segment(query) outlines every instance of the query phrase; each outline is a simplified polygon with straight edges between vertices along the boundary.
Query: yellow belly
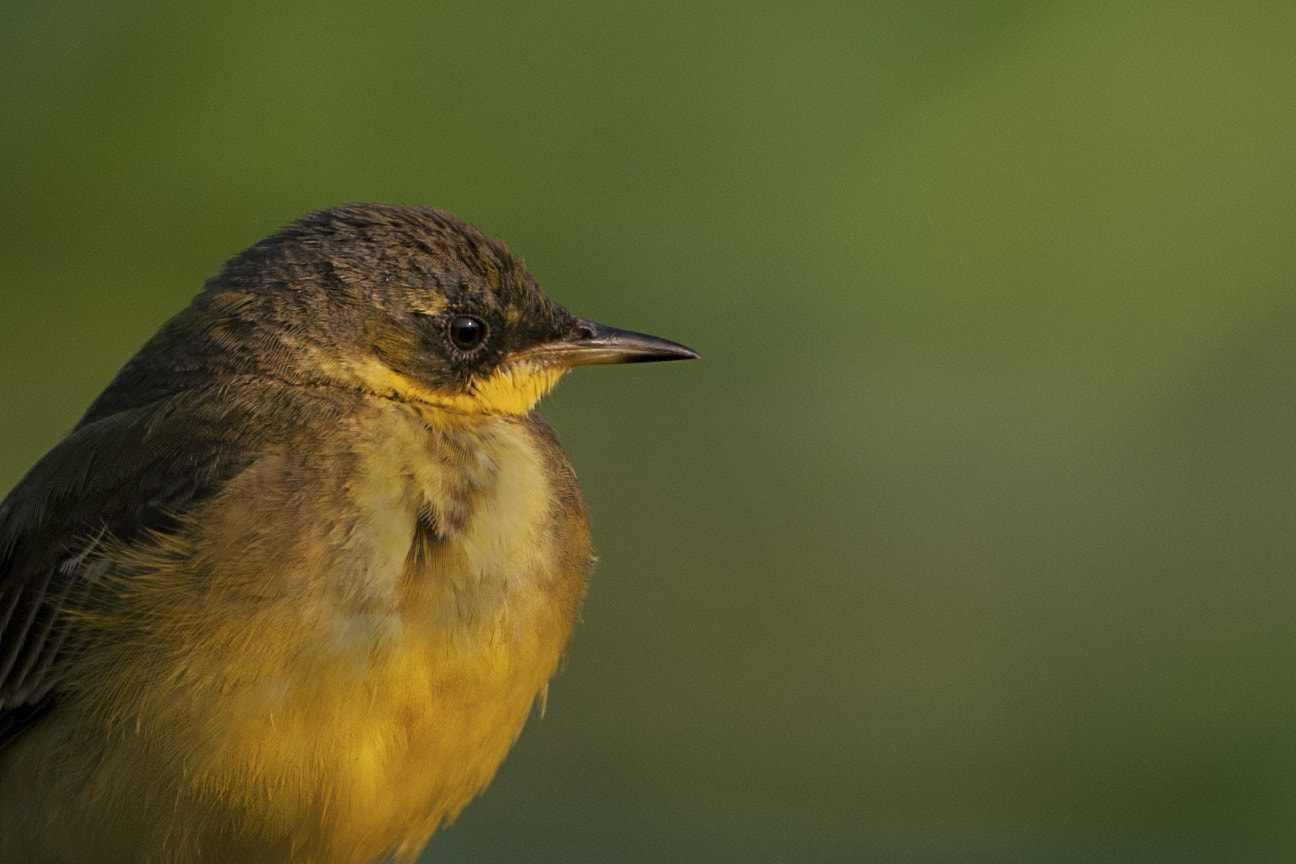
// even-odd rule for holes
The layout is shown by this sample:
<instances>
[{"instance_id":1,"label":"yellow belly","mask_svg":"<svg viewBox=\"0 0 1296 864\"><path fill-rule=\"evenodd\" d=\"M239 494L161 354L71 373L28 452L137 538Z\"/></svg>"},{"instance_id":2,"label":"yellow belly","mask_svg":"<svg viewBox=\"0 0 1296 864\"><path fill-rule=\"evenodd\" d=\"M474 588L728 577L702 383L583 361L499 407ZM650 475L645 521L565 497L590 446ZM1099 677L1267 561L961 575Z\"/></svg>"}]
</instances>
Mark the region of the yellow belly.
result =
<instances>
[{"instance_id":1,"label":"yellow belly","mask_svg":"<svg viewBox=\"0 0 1296 864\"><path fill-rule=\"evenodd\" d=\"M491 779L560 658L557 646L519 645L471 658L424 646L378 663L364 683L317 668L320 682L282 682L283 694L264 694L262 710L248 711L249 694L230 694L227 708L202 717L190 715L178 704L166 716L154 715L135 732L105 731L93 718L65 709L32 731L5 756L4 772L15 798L5 793L6 833L23 823L44 823L51 814L42 802L62 801L57 818L42 826L40 848L60 850L46 861L368 862L396 849L395 861L413 859L439 824L452 819Z\"/></svg>"}]
</instances>

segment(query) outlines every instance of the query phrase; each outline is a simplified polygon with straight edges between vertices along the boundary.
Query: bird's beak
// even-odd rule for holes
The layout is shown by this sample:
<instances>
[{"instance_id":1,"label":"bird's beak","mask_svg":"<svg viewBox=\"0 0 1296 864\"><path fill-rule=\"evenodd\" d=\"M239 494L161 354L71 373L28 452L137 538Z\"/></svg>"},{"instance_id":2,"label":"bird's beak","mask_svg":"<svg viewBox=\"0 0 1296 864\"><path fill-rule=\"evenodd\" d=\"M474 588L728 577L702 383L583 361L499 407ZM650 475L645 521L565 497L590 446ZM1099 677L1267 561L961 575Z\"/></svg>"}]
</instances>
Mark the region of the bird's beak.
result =
<instances>
[{"instance_id":1,"label":"bird's beak","mask_svg":"<svg viewBox=\"0 0 1296 864\"><path fill-rule=\"evenodd\" d=\"M698 358L698 354L685 346L662 338L577 319L566 337L539 346L533 351L548 362L565 367L587 365L666 361Z\"/></svg>"}]
</instances>

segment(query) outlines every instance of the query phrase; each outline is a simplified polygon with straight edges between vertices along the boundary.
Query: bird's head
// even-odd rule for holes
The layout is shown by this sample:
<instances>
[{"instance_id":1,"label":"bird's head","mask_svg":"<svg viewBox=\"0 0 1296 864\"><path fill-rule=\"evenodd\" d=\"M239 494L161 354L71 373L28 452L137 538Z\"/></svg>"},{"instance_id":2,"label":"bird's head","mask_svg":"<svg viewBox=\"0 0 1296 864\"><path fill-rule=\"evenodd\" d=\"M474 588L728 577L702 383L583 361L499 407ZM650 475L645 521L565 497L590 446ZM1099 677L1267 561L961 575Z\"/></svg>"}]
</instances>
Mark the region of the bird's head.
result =
<instances>
[{"instance_id":1,"label":"bird's head","mask_svg":"<svg viewBox=\"0 0 1296 864\"><path fill-rule=\"evenodd\" d=\"M580 365L696 358L692 350L671 341L584 321L552 301L541 291L520 260L499 242L445 211L431 208L363 204L318 211L282 229L232 259L176 321L179 332L164 340L173 355L178 342L188 342L188 351L207 355L199 365L224 374L258 375L298 383L357 388L383 396L475 413L526 414L567 369Z\"/></svg>"}]
</instances>

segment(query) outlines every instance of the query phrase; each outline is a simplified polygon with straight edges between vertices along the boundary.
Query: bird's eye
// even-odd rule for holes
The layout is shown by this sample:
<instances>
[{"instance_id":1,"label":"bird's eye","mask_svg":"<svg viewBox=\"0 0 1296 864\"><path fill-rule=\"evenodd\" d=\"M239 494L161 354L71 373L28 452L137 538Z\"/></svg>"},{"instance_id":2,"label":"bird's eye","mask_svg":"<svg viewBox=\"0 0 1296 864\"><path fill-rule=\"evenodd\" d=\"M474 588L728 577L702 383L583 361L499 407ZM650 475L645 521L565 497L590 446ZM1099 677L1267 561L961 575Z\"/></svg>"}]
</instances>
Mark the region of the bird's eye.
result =
<instances>
[{"instance_id":1,"label":"bird's eye","mask_svg":"<svg viewBox=\"0 0 1296 864\"><path fill-rule=\"evenodd\" d=\"M487 324L482 320L473 316L460 315L456 317L450 322L449 329L450 339L455 347L463 351L471 351L483 343L487 335Z\"/></svg>"}]
</instances>

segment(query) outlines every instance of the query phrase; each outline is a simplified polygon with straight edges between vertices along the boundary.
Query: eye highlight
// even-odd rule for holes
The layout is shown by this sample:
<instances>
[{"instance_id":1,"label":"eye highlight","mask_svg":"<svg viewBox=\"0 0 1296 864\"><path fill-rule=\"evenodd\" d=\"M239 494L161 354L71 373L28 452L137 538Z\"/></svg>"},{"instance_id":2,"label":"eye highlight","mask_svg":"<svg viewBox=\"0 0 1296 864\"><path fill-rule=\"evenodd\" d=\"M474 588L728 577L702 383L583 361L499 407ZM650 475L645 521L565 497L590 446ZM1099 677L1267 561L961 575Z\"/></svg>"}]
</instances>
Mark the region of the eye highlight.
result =
<instances>
[{"instance_id":1,"label":"eye highlight","mask_svg":"<svg viewBox=\"0 0 1296 864\"><path fill-rule=\"evenodd\" d=\"M474 316L460 315L451 320L449 327L449 338L454 347L462 351L472 351L484 343L488 334L488 330L486 322Z\"/></svg>"}]
</instances>

